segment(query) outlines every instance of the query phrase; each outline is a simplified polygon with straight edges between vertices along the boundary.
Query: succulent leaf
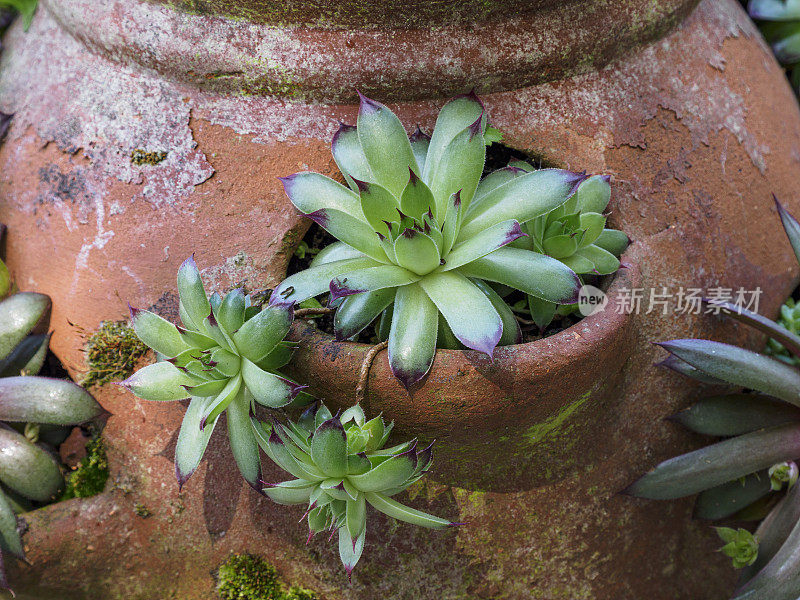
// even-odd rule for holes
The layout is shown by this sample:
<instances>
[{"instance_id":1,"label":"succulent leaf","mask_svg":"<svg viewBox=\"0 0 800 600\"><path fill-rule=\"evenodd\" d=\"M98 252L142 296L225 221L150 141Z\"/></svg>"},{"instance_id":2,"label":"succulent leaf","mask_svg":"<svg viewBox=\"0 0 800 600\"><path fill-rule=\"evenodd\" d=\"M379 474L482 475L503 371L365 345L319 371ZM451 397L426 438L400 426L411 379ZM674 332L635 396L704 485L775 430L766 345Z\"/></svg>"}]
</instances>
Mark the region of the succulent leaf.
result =
<instances>
[{"instance_id":1,"label":"succulent leaf","mask_svg":"<svg viewBox=\"0 0 800 600\"><path fill-rule=\"evenodd\" d=\"M50 298L43 294L28 292L20 292L0 301L0 312L3 316L0 326L0 360L6 358L23 339L33 332L47 314L50 308Z\"/></svg>"},{"instance_id":2,"label":"succulent leaf","mask_svg":"<svg viewBox=\"0 0 800 600\"><path fill-rule=\"evenodd\" d=\"M334 329L337 340L344 340L357 335L380 315L395 299L396 290L392 287L353 295L346 297L334 315Z\"/></svg>"},{"instance_id":3,"label":"succulent leaf","mask_svg":"<svg viewBox=\"0 0 800 600\"><path fill-rule=\"evenodd\" d=\"M414 283L419 280L419 276L400 266L392 265L381 265L348 272L334 278L330 282L329 287L332 299L336 299L357 294L408 285Z\"/></svg>"},{"instance_id":4,"label":"succulent leaf","mask_svg":"<svg viewBox=\"0 0 800 600\"><path fill-rule=\"evenodd\" d=\"M420 174L407 134L398 117L385 106L362 95L357 122L357 133L365 156L376 181L399 198L408 180L408 170L411 169Z\"/></svg>"},{"instance_id":5,"label":"succulent leaf","mask_svg":"<svg viewBox=\"0 0 800 600\"><path fill-rule=\"evenodd\" d=\"M342 123L332 140L332 154L337 165L353 191L358 192L358 187L353 180L372 181L373 177L372 173L360 143L356 127Z\"/></svg>"},{"instance_id":6,"label":"succulent leaf","mask_svg":"<svg viewBox=\"0 0 800 600\"><path fill-rule=\"evenodd\" d=\"M485 256L527 234L522 231L518 222L510 220L495 224L471 238L455 245L445 257L445 264L441 267L440 271L449 271L465 265Z\"/></svg>"},{"instance_id":7,"label":"succulent leaf","mask_svg":"<svg viewBox=\"0 0 800 600\"><path fill-rule=\"evenodd\" d=\"M778 361L751 351L726 344L705 340L685 339L659 343L661 346L680 359L712 376L733 385L745 387L767 394L796 405L800 405L800 372Z\"/></svg>"},{"instance_id":8,"label":"succulent leaf","mask_svg":"<svg viewBox=\"0 0 800 600\"><path fill-rule=\"evenodd\" d=\"M516 178L486 195L477 210L472 207L468 208L463 222L458 241L462 241L497 223L512 219L522 223L543 215L558 207L568 200L585 176L568 171L557 169L542 169Z\"/></svg>"},{"instance_id":9,"label":"succulent leaf","mask_svg":"<svg viewBox=\"0 0 800 600\"><path fill-rule=\"evenodd\" d=\"M155 351L169 357L174 357L191 347L186 343L175 325L150 311L137 309L130 307L131 316L130 323L139 339Z\"/></svg>"},{"instance_id":10,"label":"succulent leaf","mask_svg":"<svg viewBox=\"0 0 800 600\"><path fill-rule=\"evenodd\" d=\"M558 260L531 251L509 247L503 247L492 253L462 267L461 271L464 275L507 285L541 299L560 304L571 304L576 302L580 285L580 281L574 272Z\"/></svg>"},{"instance_id":11,"label":"succulent leaf","mask_svg":"<svg viewBox=\"0 0 800 600\"><path fill-rule=\"evenodd\" d=\"M358 194L335 181L318 173L310 172L301 172L280 179L287 195L294 206L304 214L315 213L321 210L335 210L346 214L360 221L365 221Z\"/></svg>"},{"instance_id":12,"label":"succulent leaf","mask_svg":"<svg viewBox=\"0 0 800 600\"><path fill-rule=\"evenodd\" d=\"M702 399L690 407L674 415L671 419L698 433L716 436L734 436L762 429L794 422L800 422L800 409L792 405L759 394L729 394L721 396L713 396Z\"/></svg>"},{"instance_id":13,"label":"succulent leaf","mask_svg":"<svg viewBox=\"0 0 800 600\"><path fill-rule=\"evenodd\" d=\"M394 375L407 389L420 380L428 373L434 359L438 329L438 308L418 284L398 288L394 305L388 349L389 362Z\"/></svg>"},{"instance_id":14,"label":"succulent leaf","mask_svg":"<svg viewBox=\"0 0 800 600\"><path fill-rule=\"evenodd\" d=\"M20 534L18 530L17 518L13 509L5 493L0 489L0 549L4 552L10 553L20 560L25 560L25 555ZM0 563L0 571L3 567Z\"/></svg>"},{"instance_id":15,"label":"succulent leaf","mask_svg":"<svg viewBox=\"0 0 800 600\"><path fill-rule=\"evenodd\" d=\"M367 257L338 260L312 267L294 274L283 281L273 292L270 299L270 304L291 302L298 303L310 298L329 291L330 281L338 276L361 269L378 266L383 264Z\"/></svg>"},{"instance_id":16,"label":"succulent leaf","mask_svg":"<svg viewBox=\"0 0 800 600\"><path fill-rule=\"evenodd\" d=\"M441 258L439 249L432 238L413 229L406 229L396 239L394 243L394 251L398 265L404 269L421 276L429 273L439 267Z\"/></svg>"},{"instance_id":17,"label":"succulent leaf","mask_svg":"<svg viewBox=\"0 0 800 600\"><path fill-rule=\"evenodd\" d=\"M34 376L0 377L0 420L12 422L29 422L58 425L72 425L84 423L99 416L105 412L101 405L83 388L68 380Z\"/></svg>"},{"instance_id":18,"label":"succulent leaf","mask_svg":"<svg viewBox=\"0 0 800 600\"><path fill-rule=\"evenodd\" d=\"M437 168L446 149L457 135L472 124L484 114L484 107L476 95L471 94L457 97L448 102L440 111L431 137L427 154L423 177L425 183L430 183L433 173Z\"/></svg>"},{"instance_id":19,"label":"succulent leaf","mask_svg":"<svg viewBox=\"0 0 800 600\"><path fill-rule=\"evenodd\" d=\"M664 461L628 488L625 493L635 496L656 499L672 499L690 495L718 486L768 467L789 457L800 456L800 425L794 423L765 430L761 430L723 441L677 457Z\"/></svg>"},{"instance_id":20,"label":"succulent leaf","mask_svg":"<svg viewBox=\"0 0 800 600\"><path fill-rule=\"evenodd\" d=\"M233 456L240 472L249 485L255 489L260 491L259 483L262 478L259 451L249 416L250 408L250 403L244 390L248 388L243 388L228 406L226 413L229 439Z\"/></svg>"},{"instance_id":21,"label":"succulent leaf","mask_svg":"<svg viewBox=\"0 0 800 600\"><path fill-rule=\"evenodd\" d=\"M445 519L440 518L406 506L398 502L379 493L371 492L366 494L366 499L373 507L387 515L401 521L407 522L419 526L427 528L438 529L449 527L455 524Z\"/></svg>"},{"instance_id":22,"label":"succulent leaf","mask_svg":"<svg viewBox=\"0 0 800 600\"><path fill-rule=\"evenodd\" d=\"M437 218L441 218L445 212L448 200L453 193L460 192L460 197L465 209L469 206L481 178L485 162L486 148L481 125L483 119L482 115L459 132L444 149L439 157L437 164L433 166L427 181L436 202L434 213Z\"/></svg>"},{"instance_id":23,"label":"succulent leaf","mask_svg":"<svg viewBox=\"0 0 800 600\"><path fill-rule=\"evenodd\" d=\"M702 519L721 519L729 517L771 492L770 479L766 472L762 471L755 474L749 475L742 479L735 480L707 490L700 493L695 504L694 517Z\"/></svg>"},{"instance_id":24,"label":"succulent leaf","mask_svg":"<svg viewBox=\"0 0 800 600\"><path fill-rule=\"evenodd\" d=\"M315 464L329 477L344 477L347 473L347 438L341 423L338 418L332 418L319 426L314 433L311 445L311 456Z\"/></svg>"},{"instance_id":25,"label":"succulent leaf","mask_svg":"<svg viewBox=\"0 0 800 600\"><path fill-rule=\"evenodd\" d=\"M784 544L791 533L793 528L800 520L800 486L792 486L784 497L761 523L758 528L755 535L759 540L759 555L755 562L742 570L741 581L746 582L768 564Z\"/></svg>"},{"instance_id":26,"label":"succulent leaf","mask_svg":"<svg viewBox=\"0 0 800 600\"><path fill-rule=\"evenodd\" d=\"M203 322L211 313L211 307L206 294L198 268L192 254L179 268L177 280L177 285L181 303L193 329L205 334Z\"/></svg>"},{"instance_id":27,"label":"succulent leaf","mask_svg":"<svg viewBox=\"0 0 800 600\"><path fill-rule=\"evenodd\" d=\"M619 256L626 248L630 241L627 235L622 231L611 229L604 229L593 244L609 252L615 256Z\"/></svg>"},{"instance_id":28,"label":"succulent leaf","mask_svg":"<svg viewBox=\"0 0 800 600\"><path fill-rule=\"evenodd\" d=\"M6 426L0 426L0 481L10 489L29 499L40 502L45 502L53 500L63 486L64 482L59 465L49 453L30 442L26 437Z\"/></svg>"},{"instance_id":29,"label":"succulent leaf","mask_svg":"<svg viewBox=\"0 0 800 600\"><path fill-rule=\"evenodd\" d=\"M180 370L169 362L159 362L142 368L120 384L128 389L137 396L146 400L155 401L173 401L188 398L189 394L186 388L193 386L195 382L190 375Z\"/></svg>"},{"instance_id":30,"label":"succulent leaf","mask_svg":"<svg viewBox=\"0 0 800 600\"><path fill-rule=\"evenodd\" d=\"M491 357L496 346L499 342L503 332L502 320L487 296L463 275L457 272L450 271L433 275L423 279L418 283L444 317L456 337L468 348L482 352ZM469 319L464 319L464 314L469 315Z\"/></svg>"},{"instance_id":31,"label":"succulent leaf","mask_svg":"<svg viewBox=\"0 0 800 600\"><path fill-rule=\"evenodd\" d=\"M175 451L175 473L181 488L196 470L204 454L212 433L216 425L216 420L208 423L201 430L201 421L209 406L215 398L192 397L184 417L180 428Z\"/></svg>"},{"instance_id":32,"label":"succulent leaf","mask_svg":"<svg viewBox=\"0 0 800 600\"><path fill-rule=\"evenodd\" d=\"M51 334L45 335L30 335L23 339L5 359L0 360L0 377L8 377L22 375L36 375L41 369L45 362Z\"/></svg>"}]
</instances>

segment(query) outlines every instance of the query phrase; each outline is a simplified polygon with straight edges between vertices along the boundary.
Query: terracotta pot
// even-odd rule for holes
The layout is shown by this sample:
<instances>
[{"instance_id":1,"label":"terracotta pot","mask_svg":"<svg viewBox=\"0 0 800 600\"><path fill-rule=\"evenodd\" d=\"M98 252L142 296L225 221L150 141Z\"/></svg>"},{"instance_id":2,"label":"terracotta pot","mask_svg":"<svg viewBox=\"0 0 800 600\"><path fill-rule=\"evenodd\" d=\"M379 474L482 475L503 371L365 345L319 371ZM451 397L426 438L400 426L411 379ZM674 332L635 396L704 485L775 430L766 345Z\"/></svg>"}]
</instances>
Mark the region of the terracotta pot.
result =
<instances>
[{"instance_id":1,"label":"terracotta pot","mask_svg":"<svg viewBox=\"0 0 800 600\"><path fill-rule=\"evenodd\" d=\"M276 3L191 2L211 14L191 15L155 3L115 0L45 0L28 34L18 24L6 35L0 73L0 110L16 113L8 139L0 150L0 216L9 224L8 261L22 287L52 296L53 349L75 376L84 371L83 343L102 320L126 318L126 301L169 313L175 302L175 271L192 250L212 286L222 289L241 282L254 289L276 284L307 225L290 207L276 177L307 168L335 175L328 144L340 120L353 122L355 86L391 104L404 121L430 130L445 96L476 86L507 144L551 163L613 175L612 223L634 239L613 289L762 286L761 311L772 314L796 283L796 270L770 201L774 191L797 213L795 148L800 140L800 115L780 68L736 2L724 0L689 2L521 2L510 15L507 2L449 3L335 4L344 8L330 16L327 2L282 3L285 13L265 10ZM707 525L690 522L691 503L639 502L616 493L654 463L698 443L662 420L698 394L697 386L651 366L660 356L650 341L701 335L760 344L726 320L654 311L622 317L615 312L590 318L552 339L499 351L494 365L471 353L442 352L427 385L409 398L389 377L381 356L370 379L370 408L398 421L400 433L442 438L433 479L406 501L468 525L442 534L395 525L380 516L371 521L367 554L347 585L334 548L319 539L306 548L298 510L279 508L244 487L232 469L225 436L216 436L204 465L179 495L170 463L183 406L140 402L110 385L95 391L112 416L105 431L113 472L111 489L101 496L58 504L25 516L32 566L19 565L12 574L20 587L110 598L213 598L213 571L231 550L262 553L287 579L317 589L327 598L723 599L735 579ZM331 404L347 404L362 347L331 342L299 325L295 332L310 342L296 360ZM138 517L135 504L145 505L153 516ZM469 383L454 393L458 377Z\"/></svg>"}]
</instances>

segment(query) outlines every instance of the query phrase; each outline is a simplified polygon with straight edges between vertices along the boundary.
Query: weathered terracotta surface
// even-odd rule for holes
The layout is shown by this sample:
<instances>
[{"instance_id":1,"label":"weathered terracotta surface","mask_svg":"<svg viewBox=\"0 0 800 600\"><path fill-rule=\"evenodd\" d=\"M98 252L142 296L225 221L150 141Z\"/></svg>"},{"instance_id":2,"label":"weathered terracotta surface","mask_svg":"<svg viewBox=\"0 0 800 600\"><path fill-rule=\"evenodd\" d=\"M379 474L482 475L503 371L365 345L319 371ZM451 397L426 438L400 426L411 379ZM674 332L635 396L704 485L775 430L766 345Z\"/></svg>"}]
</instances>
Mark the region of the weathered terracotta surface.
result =
<instances>
[{"instance_id":1,"label":"weathered terracotta surface","mask_svg":"<svg viewBox=\"0 0 800 600\"><path fill-rule=\"evenodd\" d=\"M449 395L440 403L421 389L412 400L386 376L385 356L380 356L371 383L370 408L399 419L401 433L442 434L440 456L431 482L416 492L411 504L468 524L444 534L415 529L375 515L367 541L369 552L348 585L333 547L320 538L306 548L298 510L274 506L238 482L224 436L215 436L207 461L179 495L170 462L183 407L139 401L110 385L96 393L113 415L105 431L113 472L113 489L98 498L65 502L28 515L31 567L18 565L11 574L25 587L112 598L213 599L213 570L231 551L250 550L268 557L288 580L316 588L328 599L475 598L712 600L724 597L734 578L707 524L689 522L690 502L653 503L618 496L617 492L657 461L698 443L662 419L701 393L697 386L651 366L660 356L650 341L699 335L760 343L719 318L655 313L594 320L527 348L505 349L494 368L468 353L442 353L431 384ZM159 67L157 58L170 31L141 20L150 57L131 57L66 33L49 14L81 6L79 0L48 0L27 35L17 25L6 37L0 72L0 110L17 113L8 139L0 150L0 216L9 224L8 259L22 286L53 296L53 348L74 375L81 374L83 337L104 319L125 317L126 303L167 309L174 304L174 275L180 261L193 250L212 284L221 289L243 281L253 289L275 284L306 225L293 213L275 177L303 169L336 172L327 145L340 120L354 121L355 105L290 102L268 96L217 95ZM650 46L634 49L603 68L556 80L509 92L506 83L482 79L486 106L509 144L554 163L614 175L613 222L636 241L624 257L632 269L619 277L649 287L763 287L761 311L772 314L796 283L797 271L770 201L772 191L800 213L796 189L800 140L800 118L790 89L751 23L733 0L705 0L674 33ZM379 67L407 83L416 72L405 63L370 63L341 63L335 86L310 84L310 96L334 98L343 85ZM405 122L431 128L447 85L459 86L463 72L437 73L443 83L433 99L391 105ZM328 402L342 404L360 347L336 345L341 369L326 391ZM107 0L97 5L99 20L107 8L119 6L112 22L136 24L141 5ZM459 399L441 384L466 366L470 385ZM135 150L169 153L158 165L133 165L130 157ZM333 354L302 353L299 360L329 370ZM257 47L259 27L238 23L249 48ZM519 356L548 357L558 353L559 359L520 367ZM517 449L505 459L497 455L498 443ZM134 513L138 502L153 512L146 520ZM514 396L514 390L544 396L540 401ZM519 439L502 440L511 422ZM578 361L597 342L599 355ZM497 372L501 363L517 367L514 374ZM574 407L588 388L599 391ZM181 18L219 24L214 17ZM469 468L475 477L453 482ZM510 392L496 382L514 380ZM152 57L155 70L139 67Z\"/></svg>"}]
</instances>

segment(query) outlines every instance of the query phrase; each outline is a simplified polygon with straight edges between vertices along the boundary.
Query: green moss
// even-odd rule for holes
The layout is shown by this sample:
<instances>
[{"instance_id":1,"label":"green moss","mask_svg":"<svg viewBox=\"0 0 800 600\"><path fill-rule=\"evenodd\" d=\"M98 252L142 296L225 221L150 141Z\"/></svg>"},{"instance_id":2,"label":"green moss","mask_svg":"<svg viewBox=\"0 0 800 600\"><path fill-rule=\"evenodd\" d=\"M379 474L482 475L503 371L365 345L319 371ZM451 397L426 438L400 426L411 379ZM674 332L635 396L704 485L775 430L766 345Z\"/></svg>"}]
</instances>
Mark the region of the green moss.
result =
<instances>
[{"instance_id":1,"label":"green moss","mask_svg":"<svg viewBox=\"0 0 800 600\"><path fill-rule=\"evenodd\" d=\"M253 555L243 554L231 556L218 570L218 583L217 590L222 600L319 600L318 596L312 591L296 586L287 589L281 581L276 569L261 558Z\"/></svg>"},{"instance_id":2,"label":"green moss","mask_svg":"<svg viewBox=\"0 0 800 600\"><path fill-rule=\"evenodd\" d=\"M63 499L76 498L84 498L93 496L103 492L109 476L109 467L105 449L101 438L97 438L86 445L87 454L81 461L77 469L67 476L65 491Z\"/></svg>"},{"instance_id":3,"label":"green moss","mask_svg":"<svg viewBox=\"0 0 800 600\"><path fill-rule=\"evenodd\" d=\"M136 515L142 518L147 518L152 516L152 512L142 503L138 503L134 505L134 511Z\"/></svg>"},{"instance_id":4,"label":"green moss","mask_svg":"<svg viewBox=\"0 0 800 600\"><path fill-rule=\"evenodd\" d=\"M131 327L124 321L107 321L102 323L99 329L90 338L86 346L86 358L89 369L82 382L83 387L101 386L112 381L122 380L131 375L135 368L137 361L149 350L138 338Z\"/></svg>"},{"instance_id":5,"label":"green moss","mask_svg":"<svg viewBox=\"0 0 800 600\"><path fill-rule=\"evenodd\" d=\"M142 149L136 149L132 151L130 158L131 163L137 166L148 165L156 165L166 160L169 152L163 151L151 151L149 152Z\"/></svg>"}]
</instances>

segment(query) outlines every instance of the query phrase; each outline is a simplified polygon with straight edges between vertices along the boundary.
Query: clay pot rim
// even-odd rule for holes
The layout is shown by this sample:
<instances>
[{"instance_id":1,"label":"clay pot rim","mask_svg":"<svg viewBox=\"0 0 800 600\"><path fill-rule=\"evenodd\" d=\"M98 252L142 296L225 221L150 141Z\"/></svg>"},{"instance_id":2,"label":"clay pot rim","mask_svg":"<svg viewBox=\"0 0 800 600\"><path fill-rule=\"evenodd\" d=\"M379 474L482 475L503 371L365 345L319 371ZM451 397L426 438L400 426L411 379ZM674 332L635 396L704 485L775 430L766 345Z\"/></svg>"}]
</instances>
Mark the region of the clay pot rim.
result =
<instances>
[{"instance_id":1,"label":"clay pot rim","mask_svg":"<svg viewBox=\"0 0 800 600\"><path fill-rule=\"evenodd\" d=\"M107 59L152 70L166 77L215 93L268 97L292 101L316 101L326 103L356 102L356 89L385 101L447 98L474 89L481 94L512 90L564 78L605 64L639 46L655 41L676 27L695 7L699 0L673 0L663 11L654 16L638 5L619 12L614 28L598 22L597 10L560 10L559 3L500 21L435 25L434 30L382 27L378 29L317 28L265 25L211 15L195 16L156 3L125 0L111 0L99 4L92 0L42 0L41 4L67 32L96 53Z\"/></svg>"},{"instance_id":2,"label":"clay pot rim","mask_svg":"<svg viewBox=\"0 0 800 600\"><path fill-rule=\"evenodd\" d=\"M591 345L601 343L603 338L622 327L633 315L633 313L619 310L622 305L621 290L630 289L640 280L640 269L637 263L629 260L630 246L622 256L622 262L625 266L612 275L609 283L604 290L608 299L608 304L604 310L585 317L570 327L552 335L528 342L496 347L492 361L496 366L501 366L504 360L513 355L556 354L566 357L578 350L577 354L583 355ZM334 336L315 327L303 320L296 320L291 337L314 336L323 342L334 343L338 347L362 352L366 352L375 345L345 340L337 341ZM478 355L490 360L482 353L469 349L437 349L435 353L453 358ZM588 337L584 335L575 336L579 328L593 332L598 329L603 335ZM421 383L432 373L437 361ZM576 344L578 340L585 342Z\"/></svg>"}]
</instances>

